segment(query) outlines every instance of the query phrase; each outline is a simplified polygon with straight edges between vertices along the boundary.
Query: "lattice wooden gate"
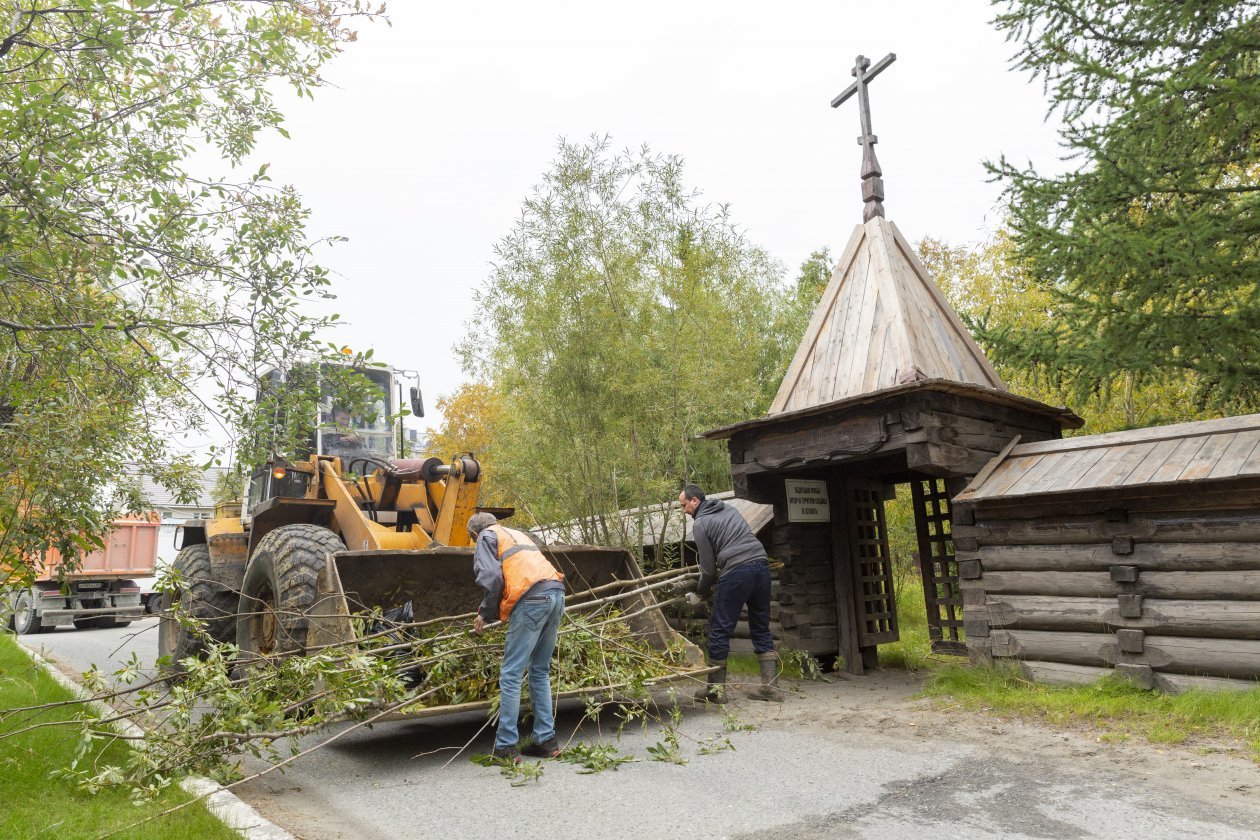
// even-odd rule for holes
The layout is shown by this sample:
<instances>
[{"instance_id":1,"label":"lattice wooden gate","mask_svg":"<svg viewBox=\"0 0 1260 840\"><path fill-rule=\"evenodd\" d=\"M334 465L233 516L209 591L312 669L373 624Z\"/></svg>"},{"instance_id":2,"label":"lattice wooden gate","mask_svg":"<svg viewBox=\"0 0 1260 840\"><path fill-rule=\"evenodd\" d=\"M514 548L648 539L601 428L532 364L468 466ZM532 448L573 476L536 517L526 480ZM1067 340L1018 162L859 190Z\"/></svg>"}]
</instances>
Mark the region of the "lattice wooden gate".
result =
<instances>
[{"instance_id":1,"label":"lattice wooden gate","mask_svg":"<svg viewBox=\"0 0 1260 840\"><path fill-rule=\"evenodd\" d=\"M849 538L853 569L859 646L864 648L883 643L897 641L899 637L892 569L883 505L883 487L882 483L848 479L848 506Z\"/></svg>"},{"instance_id":2,"label":"lattice wooden gate","mask_svg":"<svg viewBox=\"0 0 1260 840\"><path fill-rule=\"evenodd\" d=\"M967 652L962 636L963 618L963 602L950 527L951 507L944 480L937 478L925 478L912 481L911 485L930 640L934 652L963 655Z\"/></svg>"}]
</instances>

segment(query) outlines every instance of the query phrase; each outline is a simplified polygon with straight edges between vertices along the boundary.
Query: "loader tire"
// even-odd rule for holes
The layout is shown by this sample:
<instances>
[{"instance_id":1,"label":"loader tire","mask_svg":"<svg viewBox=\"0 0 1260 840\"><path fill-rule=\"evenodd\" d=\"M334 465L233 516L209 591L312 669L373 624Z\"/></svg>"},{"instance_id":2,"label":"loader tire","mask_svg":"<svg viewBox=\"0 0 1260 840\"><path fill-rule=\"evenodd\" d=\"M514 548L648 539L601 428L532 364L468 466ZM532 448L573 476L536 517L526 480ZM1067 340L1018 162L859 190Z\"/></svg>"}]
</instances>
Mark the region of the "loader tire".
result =
<instances>
[{"instance_id":1,"label":"loader tire","mask_svg":"<svg viewBox=\"0 0 1260 840\"><path fill-rule=\"evenodd\" d=\"M159 660L165 669L177 673L183 671L179 663L188 657L203 658L208 646L208 640L191 632L174 617L173 609L178 606L185 615L198 620L209 639L219 643L234 641L235 614L239 598L238 592L213 579L209 547L205 544L186 546L178 553L172 567L180 573L180 583L176 588L160 595L162 600L159 623Z\"/></svg>"},{"instance_id":2,"label":"loader tire","mask_svg":"<svg viewBox=\"0 0 1260 840\"><path fill-rule=\"evenodd\" d=\"M276 656L305 653L309 626L308 612L317 600L317 581L328 555L346 549L341 539L324 527L306 524L279 527L262 537L249 562L243 582L236 623L236 642L244 662Z\"/></svg>"},{"instance_id":3,"label":"loader tire","mask_svg":"<svg viewBox=\"0 0 1260 840\"><path fill-rule=\"evenodd\" d=\"M31 597L29 593L24 592L17 596L14 612L9 624L17 635L36 634L48 631L53 628L43 626L42 621L35 608Z\"/></svg>"}]
</instances>

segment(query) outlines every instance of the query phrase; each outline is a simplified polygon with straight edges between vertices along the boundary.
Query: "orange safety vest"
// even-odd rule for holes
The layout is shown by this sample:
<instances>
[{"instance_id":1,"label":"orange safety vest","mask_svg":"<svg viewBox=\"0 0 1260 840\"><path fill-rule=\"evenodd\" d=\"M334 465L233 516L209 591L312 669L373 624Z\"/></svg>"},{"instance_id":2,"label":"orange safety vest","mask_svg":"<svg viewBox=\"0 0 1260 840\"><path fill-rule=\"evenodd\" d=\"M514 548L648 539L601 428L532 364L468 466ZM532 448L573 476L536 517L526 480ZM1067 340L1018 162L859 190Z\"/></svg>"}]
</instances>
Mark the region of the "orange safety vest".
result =
<instances>
[{"instance_id":1,"label":"orange safety vest","mask_svg":"<svg viewBox=\"0 0 1260 840\"><path fill-rule=\"evenodd\" d=\"M517 530L493 524L490 528L496 534L498 542L498 557L502 565L504 584L500 607L500 621L507 622L514 606L534 584L546 580L564 581L564 576L557 571L527 535Z\"/></svg>"}]
</instances>

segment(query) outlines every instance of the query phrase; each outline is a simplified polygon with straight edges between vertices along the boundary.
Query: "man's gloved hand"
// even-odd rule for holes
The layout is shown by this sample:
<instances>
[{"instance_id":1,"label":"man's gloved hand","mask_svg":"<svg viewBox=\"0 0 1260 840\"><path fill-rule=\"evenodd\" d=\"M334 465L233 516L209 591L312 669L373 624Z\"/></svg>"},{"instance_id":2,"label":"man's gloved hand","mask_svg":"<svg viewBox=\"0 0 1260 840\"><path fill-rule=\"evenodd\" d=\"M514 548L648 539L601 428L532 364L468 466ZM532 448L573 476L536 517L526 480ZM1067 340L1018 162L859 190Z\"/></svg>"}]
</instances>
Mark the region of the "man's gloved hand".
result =
<instances>
[{"instance_id":1,"label":"man's gloved hand","mask_svg":"<svg viewBox=\"0 0 1260 840\"><path fill-rule=\"evenodd\" d=\"M694 591L686 593L686 601L688 605L694 608L699 606L705 601Z\"/></svg>"}]
</instances>

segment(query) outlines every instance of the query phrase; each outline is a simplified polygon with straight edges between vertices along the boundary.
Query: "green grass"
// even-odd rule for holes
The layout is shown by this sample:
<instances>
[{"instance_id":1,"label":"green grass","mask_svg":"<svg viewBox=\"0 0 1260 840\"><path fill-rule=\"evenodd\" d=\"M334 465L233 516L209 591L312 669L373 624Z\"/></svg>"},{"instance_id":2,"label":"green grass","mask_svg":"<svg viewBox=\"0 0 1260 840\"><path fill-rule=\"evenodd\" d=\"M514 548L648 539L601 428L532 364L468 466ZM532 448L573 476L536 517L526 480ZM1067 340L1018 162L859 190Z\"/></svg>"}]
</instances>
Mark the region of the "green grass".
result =
<instances>
[{"instance_id":1,"label":"green grass","mask_svg":"<svg viewBox=\"0 0 1260 840\"><path fill-rule=\"evenodd\" d=\"M749 653L738 653L732 652L728 658L728 674L735 676L760 676L760 666L755 654ZM787 658L780 658L781 677L787 679L800 680L809 678L802 674L799 664L791 661ZM783 657L783 650L779 655Z\"/></svg>"},{"instance_id":2,"label":"green grass","mask_svg":"<svg viewBox=\"0 0 1260 840\"><path fill-rule=\"evenodd\" d=\"M1244 692L1211 692L1193 691L1175 696L1139 688L1113 675L1087 686L1050 686L1029 681L1013 669L969 668L958 664L935 669L923 690L926 694L966 708L1022 716L1062 726L1084 726L1098 731L1100 740L1114 742L1137 736L1157 744L1179 744L1195 738L1221 738L1241 741L1249 747L1252 759L1260 762L1260 688Z\"/></svg>"},{"instance_id":3,"label":"green grass","mask_svg":"<svg viewBox=\"0 0 1260 840\"><path fill-rule=\"evenodd\" d=\"M1246 743L1253 759L1260 762L1260 688L1247 692L1189 692L1175 696L1139 688L1113 675L1087 686L1050 686L1032 682L1016 671L1008 669L969 668L959 657L931 653L922 588L917 575L904 575L898 583L897 594L900 641L879 646L879 667L929 672L923 693L947 705L1036 719L1058 726L1087 727L1096 731L1102 742L1122 742L1138 737L1157 744L1180 744L1196 738L1220 738Z\"/></svg>"},{"instance_id":4,"label":"green grass","mask_svg":"<svg viewBox=\"0 0 1260 840\"><path fill-rule=\"evenodd\" d=\"M69 840L100 837L192 798L174 786L160 800L133 805L126 791L110 790L91 795L77 789L70 782L52 778L52 771L70 765L78 743L75 729L55 726L9 735L33 723L68 719L70 713L60 710L41 713L36 720L22 712L0 721L0 837ZM0 632L0 709L9 710L68 699L72 696L16 647L12 637ZM239 836L210 815L201 804L197 804L113 836L138 840L238 840ZM119 741L98 747L91 758L117 761L118 752L128 748Z\"/></svg>"},{"instance_id":5,"label":"green grass","mask_svg":"<svg viewBox=\"0 0 1260 840\"><path fill-rule=\"evenodd\" d=\"M931 648L927 625L927 616L922 586L916 573L902 576L896 591L899 632L899 641L882 645L878 647L879 664L880 668L900 668L913 672L943 664L954 657L934 655Z\"/></svg>"}]
</instances>

